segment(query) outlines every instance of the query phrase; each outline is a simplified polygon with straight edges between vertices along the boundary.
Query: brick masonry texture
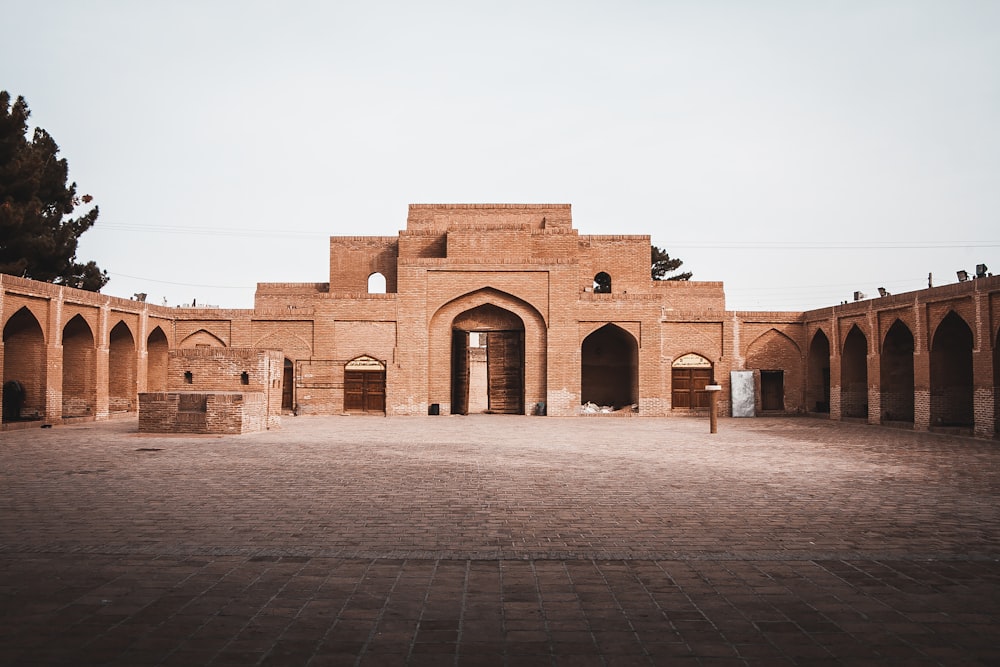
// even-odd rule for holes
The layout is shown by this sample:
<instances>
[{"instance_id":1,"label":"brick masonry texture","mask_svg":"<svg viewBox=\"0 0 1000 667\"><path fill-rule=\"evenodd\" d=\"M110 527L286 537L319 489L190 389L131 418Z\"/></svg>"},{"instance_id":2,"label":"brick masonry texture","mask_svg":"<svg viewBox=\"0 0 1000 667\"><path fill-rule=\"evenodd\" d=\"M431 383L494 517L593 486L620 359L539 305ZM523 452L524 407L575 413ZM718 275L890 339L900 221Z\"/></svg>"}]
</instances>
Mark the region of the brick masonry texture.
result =
<instances>
[{"instance_id":1,"label":"brick masonry texture","mask_svg":"<svg viewBox=\"0 0 1000 667\"><path fill-rule=\"evenodd\" d=\"M723 385L718 412L729 415L730 371L754 371L757 412L816 413L828 418L888 423L917 430L950 430L987 438L996 436L1000 330L1000 276L800 313L727 311L721 282L659 282L650 280L648 235L580 235L573 226L569 204L413 204L398 236L331 236L328 283L259 283L253 309L172 309L0 275L3 379L21 381L26 393L17 417L59 423L69 419L103 419L136 412L139 393L167 391L168 354L181 350L249 348L279 351L285 402L268 410L337 415L348 409L343 369L353 360L368 356L384 364L383 400L364 403L365 409L391 415L463 412L461 360L453 332L485 308L494 307L508 314L491 320L509 328L504 354L516 355L505 380L489 387L525 415L545 410L549 416L578 415L585 396L597 396L632 415L659 416L688 411L675 402L675 361L691 353L705 358L714 381ZM611 277L610 293L594 292L594 278L601 272ZM370 278L377 273L384 279L385 292L369 293ZM608 346L616 351L614 359L596 353ZM883 350L892 330L889 357L883 364ZM20 427L17 418L5 420L4 428ZM480 331L497 330L487 320Z\"/></svg>"},{"instance_id":2,"label":"brick masonry texture","mask_svg":"<svg viewBox=\"0 0 1000 667\"><path fill-rule=\"evenodd\" d=\"M801 418L720 419L719 433L709 436L707 418L587 419L476 415L465 417L299 417L286 419L282 429L241 436L139 435L134 419L0 433L0 483L4 489L0 526L0 663L13 665L478 664L987 665L1000 661L1000 515L996 512L1000 454L992 443L971 438Z\"/></svg>"}]
</instances>

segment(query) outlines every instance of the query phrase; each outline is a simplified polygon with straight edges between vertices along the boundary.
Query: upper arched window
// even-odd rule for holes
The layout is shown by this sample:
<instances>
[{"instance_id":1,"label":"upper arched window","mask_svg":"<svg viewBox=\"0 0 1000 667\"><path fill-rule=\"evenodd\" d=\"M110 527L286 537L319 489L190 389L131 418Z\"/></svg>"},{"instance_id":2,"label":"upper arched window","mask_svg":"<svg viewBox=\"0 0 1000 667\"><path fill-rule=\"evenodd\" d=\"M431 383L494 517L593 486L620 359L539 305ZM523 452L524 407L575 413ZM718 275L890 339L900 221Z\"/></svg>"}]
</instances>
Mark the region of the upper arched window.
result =
<instances>
[{"instance_id":1,"label":"upper arched window","mask_svg":"<svg viewBox=\"0 0 1000 667\"><path fill-rule=\"evenodd\" d=\"M386 293L386 278L382 273L374 272L368 278L368 293L373 294L382 294Z\"/></svg>"},{"instance_id":2,"label":"upper arched window","mask_svg":"<svg viewBox=\"0 0 1000 667\"><path fill-rule=\"evenodd\" d=\"M602 271L595 275L593 281L593 289L594 293L611 293L612 289L612 281L611 276L607 273Z\"/></svg>"}]
</instances>

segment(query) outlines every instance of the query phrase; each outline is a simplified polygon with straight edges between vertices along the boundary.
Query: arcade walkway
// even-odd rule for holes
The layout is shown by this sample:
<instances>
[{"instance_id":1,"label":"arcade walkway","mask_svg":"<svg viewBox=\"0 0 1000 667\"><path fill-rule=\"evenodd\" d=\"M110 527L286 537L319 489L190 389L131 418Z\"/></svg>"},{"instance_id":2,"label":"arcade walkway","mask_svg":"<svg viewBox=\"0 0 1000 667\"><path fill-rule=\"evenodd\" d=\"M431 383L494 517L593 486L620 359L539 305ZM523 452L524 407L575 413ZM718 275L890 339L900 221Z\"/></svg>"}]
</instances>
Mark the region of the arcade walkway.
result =
<instances>
[{"instance_id":1,"label":"arcade walkway","mask_svg":"<svg viewBox=\"0 0 1000 667\"><path fill-rule=\"evenodd\" d=\"M1000 443L811 419L724 419L713 437L705 420L480 416L465 417L286 417L280 431L235 437L139 436L134 420L0 432L0 665L129 665L939 665L1000 664Z\"/></svg>"}]
</instances>

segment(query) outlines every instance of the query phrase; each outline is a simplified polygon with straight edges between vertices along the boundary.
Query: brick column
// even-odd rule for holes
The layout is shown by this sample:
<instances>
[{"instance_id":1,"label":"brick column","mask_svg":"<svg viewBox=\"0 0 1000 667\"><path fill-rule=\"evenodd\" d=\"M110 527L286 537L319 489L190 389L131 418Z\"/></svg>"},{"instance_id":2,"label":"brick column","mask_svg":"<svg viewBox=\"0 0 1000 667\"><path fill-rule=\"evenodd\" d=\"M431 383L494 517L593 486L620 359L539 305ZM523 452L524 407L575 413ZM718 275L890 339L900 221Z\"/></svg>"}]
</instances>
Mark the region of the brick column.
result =
<instances>
[{"instance_id":1,"label":"brick column","mask_svg":"<svg viewBox=\"0 0 1000 667\"><path fill-rule=\"evenodd\" d=\"M919 302L915 298L914 309L916 328L914 332L914 431L928 431L930 426L930 363L929 336L927 329L926 315Z\"/></svg>"},{"instance_id":2,"label":"brick column","mask_svg":"<svg viewBox=\"0 0 1000 667\"><path fill-rule=\"evenodd\" d=\"M876 352L868 355L867 360L868 392L867 390L868 410L868 414L867 423L876 425L881 423L881 356L878 352L878 342L876 338L874 342ZM873 330L873 338L878 336L877 330ZM871 347L874 341L868 341Z\"/></svg>"},{"instance_id":3,"label":"brick column","mask_svg":"<svg viewBox=\"0 0 1000 667\"><path fill-rule=\"evenodd\" d=\"M840 349L841 345L839 331L839 322L834 314L831 320L830 355L830 419L838 421L842 419L841 402L841 358Z\"/></svg>"},{"instance_id":4,"label":"brick column","mask_svg":"<svg viewBox=\"0 0 1000 667\"><path fill-rule=\"evenodd\" d=\"M973 405L974 435L980 437L993 437L995 433L994 377L993 379L994 365L992 343L992 334L989 316L988 295L977 290L975 295L976 315L975 347L972 354L973 374Z\"/></svg>"},{"instance_id":5,"label":"brick column","mask_svg":"<svg viewBox=\"0 0 1000 667\"><path fill-rule=\"evenodd\" d=\"M96 346L95 362L96 366L95 379L95 420L105 420L109 418L110 412L109 399L110 359L109 340L110 334L108 325L110 312L109 302L107 300L101 306L97 334L95 342Z\"/></svg>"},{"instance_id":6,"label":"brick column","mask_svg":"<svg viewBox=\"0 0 1000 667\"><path fill-rule=\"evenodd\" d=\"M62 322L63 290L60 288L55 298L49 301L48 316L48 330L46 350L45 393L45 421L49 423L59 422L62 418L62 388L63 366Z\"/></svg>"}]
</instances>

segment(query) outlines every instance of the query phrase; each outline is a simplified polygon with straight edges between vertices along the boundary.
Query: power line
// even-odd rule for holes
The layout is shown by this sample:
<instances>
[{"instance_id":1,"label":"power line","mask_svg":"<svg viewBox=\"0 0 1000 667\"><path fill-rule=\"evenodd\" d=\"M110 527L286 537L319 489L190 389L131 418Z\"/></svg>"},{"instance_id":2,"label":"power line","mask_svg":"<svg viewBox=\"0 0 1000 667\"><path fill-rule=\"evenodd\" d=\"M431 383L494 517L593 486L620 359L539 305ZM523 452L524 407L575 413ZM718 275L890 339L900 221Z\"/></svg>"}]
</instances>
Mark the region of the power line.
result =
<instances>
[{"instance_id":1,"label":"power line","mask_svg":"<svg viewBox=\"0 0 1000 667\"><path fill-rule=\"evenodd\" d=\"M231 286L209 285L175 282L152 279L108 271L109 275L116 277L128 278L141 281L178 286L207 288L218 289L255 289L256 286Z\"/></svg>"}]
</instances>

